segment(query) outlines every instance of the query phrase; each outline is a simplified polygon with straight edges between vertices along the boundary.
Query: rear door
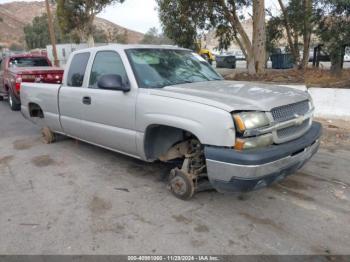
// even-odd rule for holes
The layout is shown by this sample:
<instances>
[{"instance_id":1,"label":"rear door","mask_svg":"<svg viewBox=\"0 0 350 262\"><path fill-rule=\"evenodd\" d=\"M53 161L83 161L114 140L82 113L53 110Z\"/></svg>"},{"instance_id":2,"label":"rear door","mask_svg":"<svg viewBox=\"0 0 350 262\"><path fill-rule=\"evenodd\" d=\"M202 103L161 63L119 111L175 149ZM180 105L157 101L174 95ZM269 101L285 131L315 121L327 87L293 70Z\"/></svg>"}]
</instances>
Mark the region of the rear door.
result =
<instances>
[{"instance_id":1,"label":"rear door","mask_svg":"<svg viewBox=\"0 0 350 262\"><path fill-rule=\"evenodd\" d=\"M113 50L105 50L96 52L91 68L88 85L88 88L84 88L85 98L90 102L84 106L83 115L83 119L84 131L86 140L130 155L136 155L135 109L137 89L131 88L129 92L125 92L116 90L103 90L98 88L97 82L101 76L109 74L117 74L121 76L124 85L131 85L123 63L122 58L118 52Z\"/></svg>"},{"instance_id":2,"label":"rear door","mask_svg":"<svg viewBox=\"0 0 350 262\"><path fill-rule=\"evenodd\" d=\"M86 107L83 100L84 94L84 81L87 81L85 74L86 69L90 56L90 52L82 52L74 55L68 67L68 71L67 75L59 92L59 99L60 121L63 129L66 134L79 138L83 138L84 136L82 126L82 122L83 112Z\"/></svg>"}]
</instances>

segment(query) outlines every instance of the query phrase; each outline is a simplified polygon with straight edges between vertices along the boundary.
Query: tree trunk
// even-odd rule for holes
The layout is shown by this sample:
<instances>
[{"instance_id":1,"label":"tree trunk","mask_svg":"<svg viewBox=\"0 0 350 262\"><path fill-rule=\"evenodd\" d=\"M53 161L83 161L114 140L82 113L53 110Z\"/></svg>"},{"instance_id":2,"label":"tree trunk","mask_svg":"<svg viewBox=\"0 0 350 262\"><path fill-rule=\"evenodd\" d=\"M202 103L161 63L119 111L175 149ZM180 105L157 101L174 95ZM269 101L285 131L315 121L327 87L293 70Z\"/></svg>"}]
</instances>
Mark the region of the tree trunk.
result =
<instances>
[{"instance_id":1,"label":"tree trunk","mask_svg":"<svg viewBox=\"0 0 350 262\"><path fill-rule=\"evenodd\" d=\"M312 1L310 0L303 0L304 8L305 12L304 19L304 23L303 42L303 48L304 46L303 55L303 59L301 64L301 68L305 69L308 65L309 57L309 52L311 36L312 26L311 26L312 6Z\"/></svg>"},{"instance_id":2,"label":"tree trunk","mask_svg":"<svg viewBox=\"0 0 350 262\"><path fill-rule=\"evenodd\" d=\"M57 53L56 42L56 38L54 30L52 16L50 8L49 1L47 0L45 2L46 6L48 21L48 26L50 38L50 40L52 47L52 51L54 59L54 65L57 67L59 67L59 62Z\"/></svg>"},{"instance_id":3,"label":"tree trunk","mask_svg":"<svg viewBox=\"0 0 350 262\"><path fill-rule=\"evenodd\" d=\"M234 2L232 8L234 10L229 10L229 9L225 1L226 0L220 0L219 3L223 10L223 13L226 18L230 23L233 28L234 32L235 31L241 36L240 41L241 45L244 47L246 55L247 66L249 75L250 74L256 74L255 62L253 48L252 49L252 44L241 23L239 20L234 4Z\"/></svg>"},{"instance_id":4,"label":"tree trunk","mask_svg":"<svg viewBox=\"0 0 350 262\"><path fill-rule=\"evenodd\" d=\"M264 0L253 0L253 52L255 67L255 69L258 74L261 74L265 72L266 60L266 36L265 13L265 4Z\"/></svg>"},{"instance_id":5,"label":"tree trunk","mask_svg":"<svg viewBox=\"0 0 350 262\"><path fill-rule=\"evenodd\" d=\"M89 48L90 47L94 47L95 45L94 38L91 32L88 36L87 43Z\"/></svg>"},{"instance_id":6,"label":"tree trunk","mask_svg":"<svg viewBox=\"0 0 350 262\"><path fill-rule=\"evenodd\" d=\"M290 47L291 51L294 61L295 65L298 65L300 62L300 56L299 51L296 45L295 46L295 41L293 43L293 37L295 39L292 34L292 29L291 29L289 17L286 9L282 1L283 0L278 0L279 4L283 14L284 19L284 23L287 35L288 44Z\"/></svg>"}]
</instances>

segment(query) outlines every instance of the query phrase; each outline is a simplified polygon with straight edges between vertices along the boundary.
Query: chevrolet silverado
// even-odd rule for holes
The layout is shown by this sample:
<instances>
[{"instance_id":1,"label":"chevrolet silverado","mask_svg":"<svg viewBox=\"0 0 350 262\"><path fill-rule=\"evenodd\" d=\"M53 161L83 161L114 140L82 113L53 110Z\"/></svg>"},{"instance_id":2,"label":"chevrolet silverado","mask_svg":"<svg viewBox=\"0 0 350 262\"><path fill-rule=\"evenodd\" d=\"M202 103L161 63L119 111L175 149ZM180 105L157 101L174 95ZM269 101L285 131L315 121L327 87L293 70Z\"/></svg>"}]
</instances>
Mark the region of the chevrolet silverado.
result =
<instances>
[{"instance_id":1,"label":"chevrolet silverado","mask_svg":"<svg viewBox=\"0 0 350 262\"><path fill-rule=\"evenodd\" d=\"M56 134L61 134L146 161L160 161L172 163L173 168L170 172L168 187L175 196L181 199L189 199L198 191L213 188L220 192L241 192L254 190L265 187L294 173L304 165L317 151L320 143L321 125L313 120L314 107L310 95L306 92L284 87L258 83L226 81L199 55L189 50L171 46L113 45L76 51L72 54L68 62L61 85L57 84L23 83L21 95L22 104L21 109L24 117L41 126L44 139L48 144L55 141Z\"/></svg>"}]
</instances>

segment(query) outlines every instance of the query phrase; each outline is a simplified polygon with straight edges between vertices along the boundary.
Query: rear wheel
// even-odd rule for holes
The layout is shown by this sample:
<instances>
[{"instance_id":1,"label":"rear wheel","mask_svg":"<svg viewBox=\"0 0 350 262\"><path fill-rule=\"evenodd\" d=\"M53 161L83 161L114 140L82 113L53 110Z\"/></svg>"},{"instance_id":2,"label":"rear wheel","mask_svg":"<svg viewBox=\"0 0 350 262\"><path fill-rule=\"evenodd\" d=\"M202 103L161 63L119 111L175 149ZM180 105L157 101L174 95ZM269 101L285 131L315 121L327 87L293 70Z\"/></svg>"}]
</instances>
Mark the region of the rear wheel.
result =
<instances>
[{"instance_id":1,"label":"rear wheel","mask_svg":"<svg viewBox=\"0 0 350 262\"><path fill-rule=\"evenodd\" d=\"M55 133L52 132L50 128L46 127L44 127L44 129L43 127L41 131L42 137L42 141L46 144L50 144L55 142L56 141L56 137Z\"/></svg>"},{"instance_id":2,"label":"rear wheel","mask_svg":"<svg viewBox=\"0 0 350 262\"><path fill-rule=\"evenodd\" d=\"M12 111L19 111L21 109L21 105L19 101L17 99L10 90L9 94L8 101L10 107Z\"/></svg>"}]
</instances>

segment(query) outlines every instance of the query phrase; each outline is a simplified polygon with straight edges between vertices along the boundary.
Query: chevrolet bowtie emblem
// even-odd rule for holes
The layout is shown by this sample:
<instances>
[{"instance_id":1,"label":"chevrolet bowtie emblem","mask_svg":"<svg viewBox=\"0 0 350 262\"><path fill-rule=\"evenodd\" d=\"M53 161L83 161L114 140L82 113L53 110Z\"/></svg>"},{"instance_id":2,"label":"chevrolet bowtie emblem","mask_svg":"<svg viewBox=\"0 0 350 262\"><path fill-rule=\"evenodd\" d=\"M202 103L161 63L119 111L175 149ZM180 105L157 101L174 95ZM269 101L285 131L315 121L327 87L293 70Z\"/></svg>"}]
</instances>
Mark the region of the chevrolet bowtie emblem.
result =
<instances>
[{"instance_id":1,"label":"chevrolet bowtie emblem","mask_svg":"<svg viewBox=\"0 0 350 262\"><path fill-rule=\"evenodd\" d=\"M295 120L295 124L297 125L301 125L304 121L304 116L301 116L297 114L294 114L295 118L296 116Z\"/></svg>"}]
</instances>

